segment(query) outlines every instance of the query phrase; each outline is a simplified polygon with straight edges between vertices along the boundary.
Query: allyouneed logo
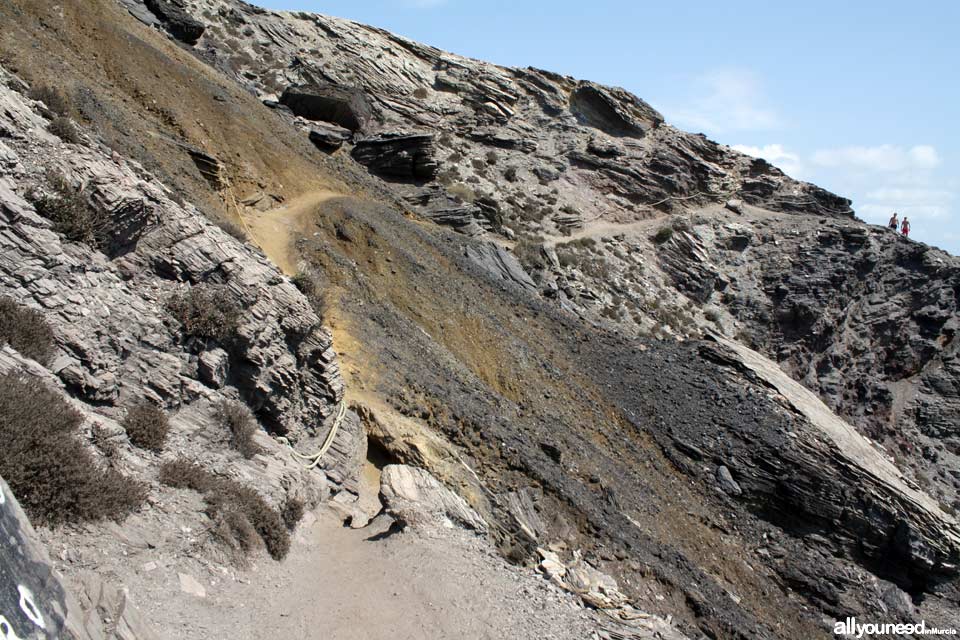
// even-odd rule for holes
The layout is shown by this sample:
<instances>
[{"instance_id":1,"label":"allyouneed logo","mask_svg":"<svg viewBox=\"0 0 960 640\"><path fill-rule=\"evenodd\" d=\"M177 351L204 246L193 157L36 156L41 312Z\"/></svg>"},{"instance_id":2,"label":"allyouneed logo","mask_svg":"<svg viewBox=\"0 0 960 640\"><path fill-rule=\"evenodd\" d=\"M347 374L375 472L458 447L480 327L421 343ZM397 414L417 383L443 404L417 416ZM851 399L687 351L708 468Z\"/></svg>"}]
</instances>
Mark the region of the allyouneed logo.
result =
<instances>
[{"instance_id":1,"label":"allyouneed logo","mask_svg":"<svg viewBox=\"0 0 960 640\"><path fill-rule=\"evenodd\" d=\"M857 622L855 617L849 617L842 621L837 621L834 626L833 634L851 637L861 638L865 636L880 635L930 635L957 636L957 630L952 628L942 629L934 627L928 627L925 621L911 624L897 623L868 623L862 624Z\"/></svg>"}]
</instances>

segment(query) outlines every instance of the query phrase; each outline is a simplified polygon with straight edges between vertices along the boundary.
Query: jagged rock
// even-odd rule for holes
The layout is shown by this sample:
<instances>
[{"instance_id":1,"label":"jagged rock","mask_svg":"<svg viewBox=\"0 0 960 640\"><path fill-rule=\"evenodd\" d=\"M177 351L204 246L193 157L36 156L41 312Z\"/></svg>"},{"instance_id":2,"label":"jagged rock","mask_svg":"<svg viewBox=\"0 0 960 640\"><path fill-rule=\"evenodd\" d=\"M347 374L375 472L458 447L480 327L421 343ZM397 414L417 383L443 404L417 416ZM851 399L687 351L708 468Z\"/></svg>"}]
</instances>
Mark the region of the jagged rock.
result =
<instances>
[{"instance_id":1,"label":"jagged rock","mask_svg":"<svg viewBox=\"0 0 960 640\"><path fill-rule=\"evenodd\" d=\"M430 181L436 176L439 166L435 157L434 136L430 134L383 133L372 137L358 140L352 152L353 159L366 166L374 173L389 177L422 181Z\"/></svg>"},{"instance_id":2,"label":"jagged rock","mask_svg":"<svg viewBox=\"0 0 960 640\"><path fill-rule=\"evenodd\" d=\"M784 510L795 522L803 518L840 548L855 544L856 550L848 549L849 557L884 558L884 569L892 579L909 582L919 576L956 575L960 554L960 525L932 499L909 485L900 471L851 426L838 418L811 392L784 374L774 363L746 347L714 335L700 350L704 357L739 370L777 393L784 404L804 418L804 428L788 437L773 430L743 430L727 436L724 456L735 462L740 478L736 482L719 468L716 473L717 481L733 496L738 488L762 509ZM711 449L709 430L698 435L700 447L708 453ZM841 513L858 515L844 518Z\"/></svg>"},{"instance_id":3,"label":"jagged rock","mask_svg":"<svg viewBox=\"0 0 960 640\"><path fill-rule=\"evenodd\" d=\"M460 497L442 485L427 471L405 465L390 464L382 470L380 490L380 497L388 513L401 522L417 527L438 525L446 527L459 526L481 533L486 532L487 526L481 517Z\"/></svg>"},{"instance_id":4,"label":"jagged rock","mask_svg":"<svg viewBox=\"0 0 960 640\"><path fill-rule=\"evenodd\" d=\"M465 250L466 255L492 275L498 278L511 282L530 291L536 291L536 284L523 268L514 255L498 245L490 243L475 245L466 245Z\"/></svg>"},{"instance_id":5,"label":"jagged rock","mask_svg":"<svg viewBox=\"0 0 960 640\"><path fill-rule=\"evenodd\" d=\"M162 22L167 30L176 38L188 44L196 44L205 31L205 25L190 15L183 0L143 0L151 12L155 14Z\"/></svg>"},{"instance_id":6,"label":"jagged rock","mask_svg":"<svg viewBox=\"0 0 960 640\"><path fill-rule=\"evenodd\" d=\"M338 149L351 138L352 134L350 130L333 125L324 125L317 123L312 126L309 135L309 139L319 148L324 151L334 151Z\"/></svg>"},{"instance_id":7,"label":"jagged rock","mask_svg":"<svg viewBox=\"0 0 960 640\"><path fill-rule=\"evenodd\" d=\"M85 581L79 599L58 577L42 544L22 508L4 480L0 477L0 536L3 540L3 550L0 554L0 575L5 576L0 588L0 630L5 638L74 638L78 640L105 640L109 637L125 640L157 640L156 636L142 619L134 606L127 604L127 596L94 576Z\"/></svg>"},{"instance_id":8,"label":"jagged rock","mask_svg":"<svg viewBox=\"0 0 960 640\"><path fill-rule=\"evenodd\" d=\"M738 496L742 495L742 489L732 476L729 469L726 466L722 465L717 468L716 473L717 483L724 492L732 496Z\"/></svg>"},{"instance_id":9,"label":"jagged rock","mask_svg":"<svg viewBox=\"0 0 960 640\"><path fill-rule=\"evenodd\" d=\"M198 373L202 382L216 389L222 388L226 385L229 363L229 355L224 349L218 348L214 348L201 353L198 359Z\"/></svg>"},{"instance_id":10,"label":"jagged rock","mask_svg":"<svg viewBox=\"0 0 960 640\"><path fill-rule=\"evenodd\" d=\"M621 89L603 87L589 83L581 83L572 93L570 99L570 109L583 124L600 129L611 136L620 136L643 137L647 131L660 125L663 121L663 117L645 102Z\"/></svg>"},{"instance_id":11,"label":"jagged rock","mask_svg":"<svg viewBox=\"0 0 960 640\"><path fill-rule=\"evenodd\" d=\"M365 93L360 89L353 87L317 83L317 84L287 87L280 97L280 103L292 110L295 115L314 121L322 121L332 123L352 132L364 130L372 119L371 107Z\"/></svg>"},{"instance_id":12,"label":"jagged rock","mask_svg":"<svg viewBox=\"0 0 960 640\"><path fill-rule=\"evenodd\" d=\"M182 573L178 573L178 579L181 591L198 598L206 598L206 589L195 577L189 574Z\"/></svg>"}]
</instances>

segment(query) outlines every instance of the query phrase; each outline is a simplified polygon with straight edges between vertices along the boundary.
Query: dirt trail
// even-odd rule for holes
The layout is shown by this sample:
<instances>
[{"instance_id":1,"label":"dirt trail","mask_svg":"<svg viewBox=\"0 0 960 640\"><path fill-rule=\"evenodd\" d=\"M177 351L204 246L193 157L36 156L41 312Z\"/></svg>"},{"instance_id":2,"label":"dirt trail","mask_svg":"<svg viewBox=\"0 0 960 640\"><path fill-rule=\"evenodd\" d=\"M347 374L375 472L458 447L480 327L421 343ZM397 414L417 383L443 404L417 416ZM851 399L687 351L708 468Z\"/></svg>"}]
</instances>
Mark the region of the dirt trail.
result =
<instances>
[{"instance_id":1,"label":"dirt trail","mask_svg":"<svg viewBox=\"0 0 960 640\"><path fill-rule=\"evenodd\" d=\"M457 529L430 533L409 530L385 536L385 525L359 530L345 529L331 512L322 507L299 527L290 554L282 564L261 557L251 573L240 573L233 579L196 570L194 574L207 592L202 598L179 591L176 569L167 569L167 591L151 595L140 604L161 637L188 640L258 640L268 638L351 640L407 640L422 639L492 640L496 638L578 640L591 637L591 617L574 599L530 571L510 566L482 539Z\"/></svg>"},{"instance_id":2,"label":"dirt trail","mask_svg":"<svg viewBox=\"0 0 960 640\"><path fill-rule=\"evenodd\" d=\"M242 219L253 240L285 275L292 276L298 272L298 256L294 244L297 238L306 233L310 215L314 214L324 203L334 198L342 197L342 194L327 190L317 190L294 198L284 206L264 212L248 211L243 214Z\"/></svg>"}]
</instances>

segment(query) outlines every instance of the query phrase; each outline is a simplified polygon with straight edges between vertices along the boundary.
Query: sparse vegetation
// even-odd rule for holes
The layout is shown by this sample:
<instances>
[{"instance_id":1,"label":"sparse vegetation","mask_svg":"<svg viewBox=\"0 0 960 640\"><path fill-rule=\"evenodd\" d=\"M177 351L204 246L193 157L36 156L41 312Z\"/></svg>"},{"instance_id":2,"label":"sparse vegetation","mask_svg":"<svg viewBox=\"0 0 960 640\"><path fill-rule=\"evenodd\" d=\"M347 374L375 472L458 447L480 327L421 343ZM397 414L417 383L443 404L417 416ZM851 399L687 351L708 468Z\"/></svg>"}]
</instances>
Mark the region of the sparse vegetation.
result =
<instances>
[{"instance_id":1,"label":"sparse vegetation","mask_svg":"<svg viewBox=\"0 0 960 640\"><path fill-rule=\"evenodd\" d=\"M252 413L247 406L239 402L231 401L224 401L217 405L217 412L219 420L231 432L231 444L243 457L249 459L262 451L253 439L258 427L257 423Z\"/></svg>"},{"instance_id":2,"label":"sparse vegetation","mask_svg":"<svg viewBox=\"0 0 960 640\"><path fill-rule=\"evenodd\" d=\"M498 164L499 157L496 151L491 150L486 153L485 157L487 164L492 165Z\"/></svg>"},{"instance_id":3,"label":"sparse vegetation","mask_svg":"<svg viewBox=\"0 0 960 640\"><path fill-rule=\"evenodd\" d=\"M44 85L36 85L29 90L28 97L33 100L42 101L51 112L60 116L67 116L71 109L70 103L66 96L57 88Z\"/></svg>"},{"instance_id":4,"label":"sparse vegetation","mask_svg":"<svg viewBox=\"0 0 960 640\"><path fill-rule=\"evenodd\" d=\"M81 140L78 129L72 120L66 116L56 116L51 122L48 128L50 132L58 137L64 142L72 144L79 144Z\"/></svg>"},{"instance_id":5,"label":"sparse vegetation","mask_svg":"<svg viewBox=\"0 0 960 640\"><path fill-rule=\"evenodd\" d=\"M45 365L49 362L55 350L54 335L52 330L42 314L35 310L22 306L9 297L0 297L0 345L7 344L24 356Z\"/></svg>"},{"instance_id":6,"label":"sparse vegetation","mask_svg":"<svg viewBox=\"0 0 960 640\"><path fill-rule=\"evenodd\" d=\"M518 260L525 269L529 271L536 271L544 268L545 264L542 252L542 243L528 237L519 240L514 247L513 251Z\"/></svg>"},{"instance_id":7,"label":"sparse vegetation","mask_svg":"<svg viewBox=\"0 0 960 640\"><path fill-rule=\"evenodd\" d=\"M129 407L122 423L131 443L138 447L157 452L162 451L169 431L169 422L167 414L161 409L150 402L143 401Z\"/></svg>"},{"instance_id":8,"label":"sparse vegetation","mask_svg":"<svg viewBox=\"0 0 960 640\"><path fill-rule=\"evenodd\" d=\"M281 511L281 516L287 529L291 531L294 530L303 517L305 512L305 506L302 500L295 498L288 498L285 502Z\"/></svg>"},{"instance_id":9,"label":"sparse vegetation","mask_svg":"<svg viewBox=\"0 0 960 640\"><path fill-rule=\"evenodd\" d=\"M413 96L419 100L424 100L428 98L429 94L428 89L421 87L419 87L413 91Z\"/></svg>"},{"instance_id":10,"label":"sparse vegetation","mask_svg":"<svg viewBox=\"0 0 960 640\"><path fill-rule=\"evenodd\" d=\"M230 221L222 219L216 219L215 224L221 229L233 237L241 242L246 242L248 238L246 232L238 225Z\"/></svg>"},{"instance_id":11,"label":"sparse vegetation","mask_svg":"<svg viewBox=\"0 0 960 640\"><path fill-rule=\"evenodd\" d=\"M206 505L206 514L217 524L213 535L247 555L255 548L257 536L261 540L270 555L276 560L282 560L289 550L290 542L288 530L280 513L274 509L254 490L231 479L220 477L185 459L163 462L160 471L160 482L171 487L194 490L203 495Z\"/></svg>"},{"instance_id":12,"label":"sparse vegetation","mask_svg":"<svg viewBox=\"0 0 960 640\"><path fill-rule=\"evenodd\" d=\"M78 440L78 430L84 418L60 394L48 388L39 379L26 379L13 374L0 375L0 438L3 442L3 453L0 457L0 472L34 522L50 526L109 518L120 519L138 506L146 497L146 487L112 469L100 469L91 454Z\"/></svg>"},{"instance_id":13,"label":"sparse vegetation","mask_svg":"<svg viewBox=\"0 0 960 640\"><path fill-rule=\"evenodd\" d=\"M200 284L190 287L187 291L173 294L167 301L166 307L171 316L179 322L185 335L193 338L214 340L220 342L226 342L234 336L239 324L240 310L228 292L222 287Z\"/></svg>"},{"instance_id":14,"label":"sparse vegetation","mask_svg":"<svg viewBox=\"0 0 960 640\"><path fill-rule=\"evenodd\" d=\"M328 308L328 302L321 285L315 275L307 272L300 272L291 278L292 283L302 292L317 315L322 323L324 321Z\"/></svg>"},{"instance_id":15,"label":"sparse vegetation","mask_svg":"<svg viewBox=\"0 0 960 640\"><path fill-rule=\"evenodd\" d=\"M662 244L668 241L672 238L674 231L671 227L667 226L660 228L654 236L653 241L657 244Z\"/></svg>"},{"instance_id":16,"label":"sparse vegetation","mask_svg":"<svg viewBox=\"0 0 960 640\"><path fill-rule=\"evenodd\" d=\"M452 185L447 188L448 193L462 202L471 203L476 199L476 194L472 189L461 183Z\"/></svg>"},{"instance_id":17,"label":"sparse vegetation","mask_svg":"<svg viewBox=\"0 0 960 640\"><path fill-rule=\"evenodd\" d=\"M81 242L98 249L103 248L109 236L110 218L108 212L94 207L89 204L81 191L74 188L63 175L51 172L46 175L46 183L43 191L33 189L28 196L38 213L52 222L54 230L70 240Z\"/></svg>"}]
</instances>

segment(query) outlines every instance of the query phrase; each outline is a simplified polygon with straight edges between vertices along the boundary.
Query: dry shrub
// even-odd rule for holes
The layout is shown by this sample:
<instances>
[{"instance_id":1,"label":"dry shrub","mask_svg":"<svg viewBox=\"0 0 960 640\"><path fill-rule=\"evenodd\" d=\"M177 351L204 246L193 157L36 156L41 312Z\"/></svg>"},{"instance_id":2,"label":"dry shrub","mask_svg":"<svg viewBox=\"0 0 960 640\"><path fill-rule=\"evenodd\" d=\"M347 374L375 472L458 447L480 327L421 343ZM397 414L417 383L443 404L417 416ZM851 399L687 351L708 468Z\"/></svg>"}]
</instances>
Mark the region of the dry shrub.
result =
<instances>
[{"instance_id":1,"label":"dry shrub","mask_svg":"<svg viewBox=\"0 0 960 640\"><path fill-rule=\"evenodd\" d=\"M249 459L261 452L260 448L253 439L258 427L256 420L247 406L239 402L225 400L218 404L217 408L218 416L222 424L228 428L231 434L231 444L245 458Z\"/></svg>"},{"instance_id":2,"label":"dry shrub","mask_svg":"<svg viewBox=\"0 0 960 640\"><path fill-rule=\"evenodd\" d=\"M50 132L58 137L64 142L72 144L79 144L81 140L78 129L73 121L68 116L57 116L51 122L48 128Z\"/></svg>"},{"instance_id":3,"label":"dry shrub","mask_svg":"<svg viewBox=\"0 0 960 640\"><path fill-rule=\"evenodd\" d=\"M230 221L222 219L216 219L215 224L221 229L236 239L244 243L248 240L246 232L244 231L242 227Z\"/></svg>"},{"instance_id":4,"label":"dry shrub","mask_svg":"<svg viewBox=\"0 0 960 640\"><path fill-rule=\"evenodd\" d=\"M327 299L317 278L312 274L305 272L298 272L291 280L294 285L302 292L307 299L310 305L321 321L324 321L328 308Z\"/></svg>"},{"instance_id":5,"label":"dry shrub","mask_svg":"<svg viewBox=\"0 0 960 640\"><path fill-rule=\"evenodd\" d=\"M187 291L173 294L167 301L166 307L171 316L179 322L184 334L192 338L225 342L234 336L239 324L240 309L225 288L211 285L200 284L190 287Z\"/></svg>"},{"instance_id":6,"label":"dry shrub","mask_svg":"<svg viewBox=\"0 0 960 640\"><path fill-rule=\"evenodd\" d=\"M60 116L64 116L68 115L71 109L70 103L66 96L57 88L44 85L37 85L30 89L27 97L33 100L42 101L51 112Z\"/></svg>"},{"instance_id":7,"label":"dry shrub","mask_svg":"<svg viewBox=\"0 0 960 640\"><path fill-rule=\"evenodd\" d=\"M279 512L271 507L256 491L231 479L219 477L184 459L165 462L160 468L160 481L169 486L194 490L202 494L207 505L206 513L217 525L213 532L215 536L248 553L252 550L255 541L249 533L253 530L263 543L271 557L277 560L283 559L289 551L290 542L289 533Z\"/></svg>"},{"instance_id":8,"label":"dry shrub","mask_svg":"<svg viewBox=\"0 0 960 640\"><path fill-rule=\"evenodd\" d=\"M162 451L169 429L169 422L167 414L161 409L152 403L144 401L131 406L128 410L122 423L132 444L141 448L157 452Z\"/></svg>"},{"instance_id":9,"label":"dry shrub","mask_svg":"<svg viewBox=\"0 0 960 640\"><path fill-rule=\"evenodd\" d=\"M54 333L40 312L23 306L8 297L0 297L0 345L7 343L14 349L24 356L46 365L53 356L55 350Z\"/></svg>"},{"instance_id":10,"label":"dry shrub","mask_svg":"<svg viewBox=\"0 0 960 640\"><path fill-rule=\"evenodd\" d=\"M90 205L80 190L75 189L63 175L49 171L46 176L46 182L44 191L33 190L28 196L38 213L52 222L54 230L70 240L82 242L92 247L100 249L104 247L109 236L110 226L110 214L105 211Z\"/></svg>"},{"instance_id":11,"label":"dry shrub","mask_svg":"<svg viewBox=\"0 0 960 640\"><path fill-rule=\"evenodd\" d=\"M287 529L292 531L303 518L305 511L305 506L302 500L295 498L288 498L284 504L281 513L282 518Z\"/></svg>"},{"instance_id":12,"label":"dry shrub","mask_svg":"<svg viewBox=\"0 0 960 640\"><path fill-rule=\"evenodd\" d=\"M81 414L68 404L63 397L36 379L24 379L12 374L0 375L0 438L4 444L0 462L0 472L34 522L46 525L55 525L99 520L106 518L120 519L141 504L146 496L146 487L112 469L99 469L90 452L79 441L77 431L83 420Z\"/></svg>"}]
</instances>

